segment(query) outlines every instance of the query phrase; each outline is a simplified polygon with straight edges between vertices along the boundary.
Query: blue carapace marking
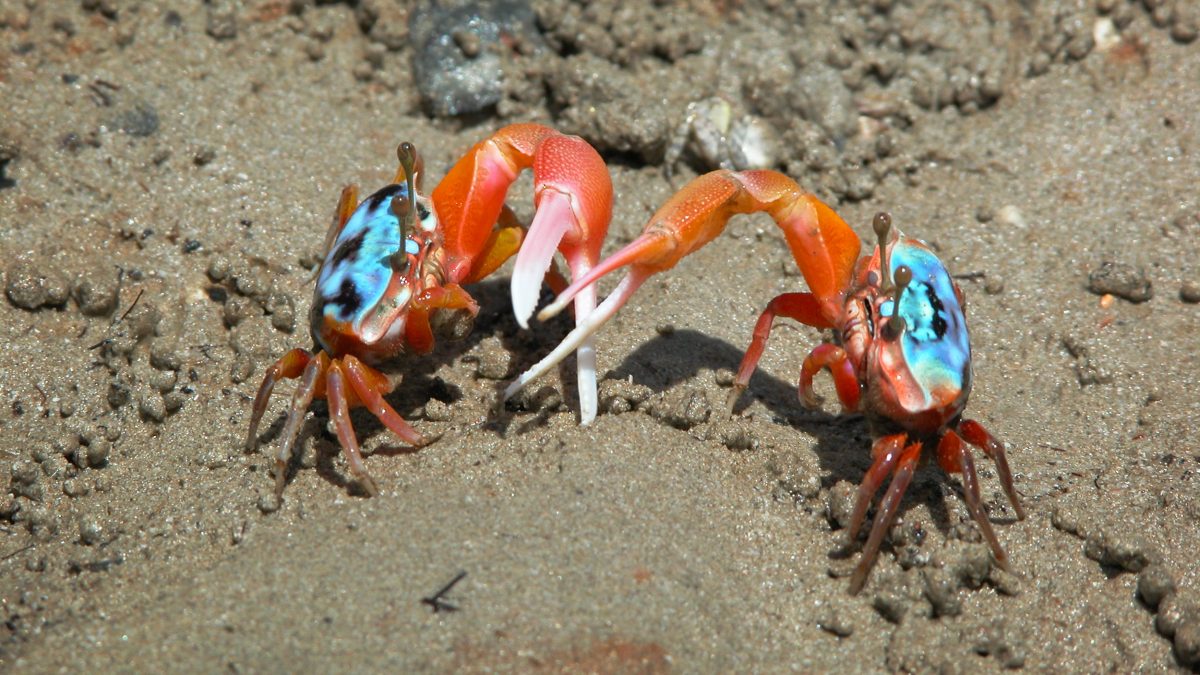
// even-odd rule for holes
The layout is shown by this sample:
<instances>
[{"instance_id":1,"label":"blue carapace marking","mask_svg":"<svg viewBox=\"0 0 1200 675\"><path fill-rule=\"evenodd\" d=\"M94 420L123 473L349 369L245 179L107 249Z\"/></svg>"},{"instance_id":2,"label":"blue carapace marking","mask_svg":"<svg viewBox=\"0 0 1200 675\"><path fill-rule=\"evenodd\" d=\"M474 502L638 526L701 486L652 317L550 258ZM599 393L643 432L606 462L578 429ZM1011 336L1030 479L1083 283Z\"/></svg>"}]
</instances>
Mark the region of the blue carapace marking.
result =
<instances>
[{"instance_id":1,"label":"blue carapace marking","mask_svg":"<svg viewBox=\"0 0 1200 675\"><path fill-rule=\"evenodd\" d=\"M344 322L352 322L361 317L381 300L394 274L388 259L399 247L399 221L390 209L393 198L407 199L407 187L403 184L393 184L381 189L362 202L339 233L323 265L317 283L317 297L325 316ZM406 252L415 254L419 251L417 242L407 238L404 243Z\"/></svg>"},{"instance_id":2,"label":"blue carapace marking","mask_svg":"<svg viewBox=\"0 0 1200 675\"><path fill-rule=\"evenodd\" d=\"M927 394L936 389L962 389L969 374L970 346L964 316L948 272L940 260L927 248L901 240L892 250L889 259L893 279L897 268L905 264L912 272L912 280L901 296L899 312L907 324L901 338L905 360L915 379ZM881 304L881 314L890 316L892 309L890 301Z\"/></svg>"}]
</instances>

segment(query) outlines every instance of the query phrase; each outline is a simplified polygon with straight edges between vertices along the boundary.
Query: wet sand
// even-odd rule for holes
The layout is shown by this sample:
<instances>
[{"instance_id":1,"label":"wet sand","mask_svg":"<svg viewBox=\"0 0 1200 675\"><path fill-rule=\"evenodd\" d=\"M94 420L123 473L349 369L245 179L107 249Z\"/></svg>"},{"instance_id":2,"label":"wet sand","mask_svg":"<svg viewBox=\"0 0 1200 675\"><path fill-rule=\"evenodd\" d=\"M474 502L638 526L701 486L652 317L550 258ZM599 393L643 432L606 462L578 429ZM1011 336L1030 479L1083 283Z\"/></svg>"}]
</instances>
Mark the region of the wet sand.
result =
<instances>
[{"instance_id":1,"label":"wet sand","mask_svg":"<svg viewBox=\"0 0 1200 675\"><path fill-rule=\"evenodd\" d=\"M1185 671L1200 661L1200 444L1196 441L1200 262L1200 61L1190 3L1069 2L959 6L916 0L856 9L815 2L694 2L668 6L538 3L514 23L445 35L485 77L460 93L412 66L442 63L408 29L408 9L386 3L294 4L0 3L0 267L5 296L0 305L0 459L12 478L0 506L0 665L12 672L82 671L700 672L1025 670L1067 672ZM846 575L858 557L838 519L869 464L870 432L863 418L801 408L794 392L801 359L827 335L802 326L779 327L732 421L723 417L725 395L760 309L775 295L805 287L769 218L736 218L719 239L647 284L597 337L603 411L591 427L579 427L571 362L500 416L490 410L496 390L567 334L569 317L519 330L507 300L509 266L470 289L484 309L470 337L394 366L401 383L388 400L436 443L413 453L363 410L352 415L381 495L366 499L352 482L321 403L308 416L282 504L273 500L272 462L291 384L280 385L255 451L243 451L251 400L266 367L291 347L307 347L311 273L342 186L353 181L369 194L394 176L396 143L415 142L434 181L473 144L509 122L536 121L585 137L609 163L617 198L605 252L627 243L674 190L720 157L690 142L668 181L663 161L679 124L716 96L779 137L769 161L834 206L867 243L875 211L937 248L967 294L976 381L967 413L1005 441L1028 519L1017 522L989 462L979 455L984 501L1014 573L996 570L961 497L960 481L930 462L919 470L864 592L850 597ZM524 176L509 195L520 218L532 214L532 183ZM424 601L463 571L438 610ZM483 105L452 117L447 106Z\"/></svg>"}]
</instances>

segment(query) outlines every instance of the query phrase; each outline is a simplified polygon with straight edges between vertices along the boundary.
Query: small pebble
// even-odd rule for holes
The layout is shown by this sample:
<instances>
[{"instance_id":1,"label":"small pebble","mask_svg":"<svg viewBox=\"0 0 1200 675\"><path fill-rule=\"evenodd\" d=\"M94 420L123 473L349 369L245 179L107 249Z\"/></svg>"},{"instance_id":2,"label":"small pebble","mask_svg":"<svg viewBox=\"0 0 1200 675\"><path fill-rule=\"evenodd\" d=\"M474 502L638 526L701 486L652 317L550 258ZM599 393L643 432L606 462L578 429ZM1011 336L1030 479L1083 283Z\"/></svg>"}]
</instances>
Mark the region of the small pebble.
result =
<instances>
[{"instance_id":1,"label":"small pebble","mask_svg":"<svg viewBox=\"0 0 1200 675\"><path fill-rule=\"evenodd\" d=\"M111 444L105 440L97 439L87 446L85 457L88 466L92 468L100 468L107 464L111 451Z\"/></svg>"},{"instance_id":2,"label":"small pebble","mask_svg":"<svg viewBox=\"0 0 1200 675\"><path fill-rule=\"evenodd\" d=\"M1159 604L1155 620L1155 628L1163 637L1172 638L1175 634L1178 628L1188 623L1200 622L1200 604L1194 596L1183 592L1178 592L1167 595Z\"/></svg>"},{"instance_id":3,"label":"small pebble","mask_svg":"<svg viewBox=\"0 0 1200 675\"><path fill-rule=\"evenodd\" d=\"M279 509L281 505L281 500L272 493L261 495L257 502L257 506L260 511L265 514L273 513Z\"/></svg>"},{"instance_id":4,"label":"small pebble","mask_svg":"<svg viewBox=\"0 0 1200 675\"><path fill-rule=\"evenodd\" d=\"M510 376L512 369L512 356L502 345L498 339L488 338L481 342L479 359L476 371L477 377L490 380L505 380Z\"/></svg>"},{"instance_id":5,"label":"small pebble","mask_svg":"<svg viewBox=\"0 0 1200 675\"><path fill-rule=\"evenodd\" d=\"M90 493L90 487L86 482L81 479L68 479L63 482L63 491L65 495L74 498L85 496Z\"/></svg>"},{"instance_id":6,"label":"small pebble","mask_svg":"<svg viewBox=\"0 0 1200 675\"><path fill-rule=\"evenodd\" d=\"M831 609L822 616L816 623L819 628L838 637L848 637L854 633L854 627L852 623L846 620L837 612Z\"/></svg>"},{"instance_id":7,"label":"small pebble","mask_svg":"<svg viewBox=\"0 0 1200 675\"><path fill-rule=\"evenodd\" d=\"M65 303L69 295L69 289L65 280L57 270L25 260L18 260L11 265L7 272L6 294L12 304L22 309L33 311L46 307L60 307Z\"/></svg>"},{"instance_id":8,"label":"small pebble","mask_svg":"<svg viewBox=\"0 0 1200 675\"><path fill-rule=\"evenodd\" d=\"M1151 609L1156 609L1164 598L1175 591L1176 583L1174 576L1166 566L1158 564L1152 564L1142 570L1138 577L1137 586L1138 594Z\"/></svg>"},{"instance_id":9,"label":"small pebble","mask_svg":"<svg viewBox=\"0 0 1200 675\"><path fill-rule=\"evenodd\" d=\"M873 602L873 606L882 617L893 624L899 624L908 610L910 605L908 598L893 589L886 587L875 595Z\"/></svg>"},{"instance_id":10,"label":"small pebble","mask_svg":"<svg viewBox=\"0 0 1200 675\"><path fill-rule=\"evenodd\" d=\"M956 616L962 613L962 602L959 592L959 586L957 580L945 570L936 568L927 568L922 570L922 574L925 584L924 592L926 597L930 602L936 616Z\"/></svg>"},{"instance_id":11,"label":"small pebble","mask_svg":"<svg viewBox=\"0 0 1200 675\"><path fill-rule=\"evenodd\" d=\"M1192 282L1184 282L1180 288L1179 295L1182 302L1189 304L1196 304L1200 303L1200 285Z\"/></svg>"},{"instance_id":12,"label":"small pebble","mask_svg":"<svg viewBox=\"0 0 1200 675\"><path fill-rule=\"evenodd\" d=\"M166 409L161 395L156 392L146 392L139 396L138 406L140 415L146 420L160 423L166 418Z\"/></svg>"},{"instance_id":13,"label":"small pebble","mask_svg":"<svg viewBox=\"0 0 1200 675\"><path fill-rule=\"evenodd\" d=\"M235 38L238 32L237 5L226 0L219 0L209 4L205 31L211 38L218 40L229 40Z\"/></svg>"},{"instance_id":14,"label":"small pebble","mask_svg":"<svg viewBox=\"0 0 1200 675\"><path fill-rule=\"evenodd\" d=\"M998 295L1004 291L1005 285L1004 278L997 274L989 274L985 280L984 285L984 292L989 295Z\"/></svg>"},{"instance_id":15,"label":"small pebble","mask_svg":"<svg viewBox=\"0 0 1200 675\"><path fill-rule=\"evenodd\" d=\"M829 491L827 507L827 517L840 528L847 528L850 524L850 520L857 494L857 487L847 481L839 481Z\"/></svg>"},{"instance_id":16,"label":"small pebble","mask_svg":"<svg viewBox=\"0 0 1200 675\"><path fill-rule=\"evenodd\" d=\"M233 383L241 383L249 379L254 372L255 368L255 363L252 357L246 352L239 352L233 359L230 370L230 378Z\"/></svg>"},{"instance_id":17,"label":"small pebble","mask_svg":"<svg viewBox=\"0 0 1200 675\"><path fill-rule=\"evenodd\" d=\"M270 314L272 327L285 333L292 333L295 327L296 320L294 302L290 295L279 292L273 292L267 297L266 311Z\"/></svg>"},{"instance_id":18,"label":"small pebble","mask_svg":"<svg viewBox=\"0 0 1200 675\"><path fill-rule=\"evenodd\" d=\"M1013 227L1019 229L1028 229L1028 224L1019 208L1014 205L1007 205L1000 208L996 213L996 220L999 225Z\"/></svg>"},{"instance_id":19,"label":"small pebble","mask_svg":"<svg viewBox=\"0 0 1200 675\"><path fill-rule=\"evenodd\" d=\"M79 526L80 539L81 543L91 546L100 542L103 536L103 530L99 523L89 518L85 518L80 521Z\"/></svg>"},{"instance_id":20,"label":"small pebble","mask_svg":"<svg viewBox=\"0 0 1200 675\"><path fill-rule=\"evenodd\" d=\"M1176 656L1183 665L1194 668L1200 665L1200 618L1196 618L1179 626L1174 635L1174 648Z\"/></svg>"},{"instance_id":21,"label":"small pebble","mask_svg":"<svg viewBox=\"0 0 1200 675\"><path fill-rule=\"evenodd\" d=\"M1090 273L1088 279L1088 290L1099 295L1110 293L1135 303L1147 301L1153 297L1153 291L1152 286L1143 269L1128 264L1106 261Z\"/></svg>"},{"instance_id":22,"label":"small pebble","mask_svg":"<svg viewBox=\"0 0 1200 675\"><path fill-rule=\"evenodd\" d=\"M435 399L431 399L425 404L423 417L427 420L438 422L449 421L452 417L452 413L451 406L441 400Z\"/></svg>"},{"instance_id":23,"label":"small pebble","mask_svg":"<svg viewBox=\"0 0 1200 675\"><path fill-rule=\"evenodd\" d=\"M118 299L118 286L115 277L98 275L97 277L81 277L76 280L72 289L72 295L84 315L91 316L108 316L115 310Z\"/></svg>"},{"instance_id":24,"label":"small pebble","mask_svg":"<svg viewBox=\"0 0 1200 675\"><path fill-rule=\"evenodd\" d=\"M1135 533L1123 531L1119 533L1109 530L1091 534L1085 541L1084 552L1086 556L1104 565L1115 566L1131 572L1138 572L1145 568L1156 556L1154 551Z\"/></svg>"},{"instance_id":25,"label":"small pebble","mask_svg":"<svg viewBox=\"0 0 1200 675\"><path fill-rule=\"evenodd\" d=\"M686 388L677 388L666 393L662 396L647 403L647 411L654 419L680 430L687 430L704 423L709 419L712 409L707 399L705 391Z\"/></svg>"}]
</instances>

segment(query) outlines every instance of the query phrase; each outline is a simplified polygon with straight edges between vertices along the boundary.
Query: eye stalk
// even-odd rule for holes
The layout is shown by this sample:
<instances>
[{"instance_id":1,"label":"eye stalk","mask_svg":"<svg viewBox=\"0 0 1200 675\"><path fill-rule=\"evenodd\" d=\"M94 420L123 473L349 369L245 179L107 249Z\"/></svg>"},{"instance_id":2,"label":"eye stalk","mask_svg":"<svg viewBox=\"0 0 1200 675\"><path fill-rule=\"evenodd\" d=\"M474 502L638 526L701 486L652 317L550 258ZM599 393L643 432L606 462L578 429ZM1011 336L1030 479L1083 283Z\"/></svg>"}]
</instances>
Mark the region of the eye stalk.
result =
<instances>
[{"instance_id":1,"label":"eye stalk","mask_svg":"<svg viewBox=\"0 0 1200 675\"><path fill-rule=\"evenodd\" d=\"M404 174L406 189L406 198L402 200L393 198L391 202L391 209L399 224L399 249L389 257L389 261L395 273L402 274L407 270L408 262L406 248L407 234L415 224L416 214L416 190L421 178L423 163L414 145L408 142L402 142L397 148L397 156Z\"/></svg>"},{"instance_id":2,"label":"eye stalk","mask_svg":"<svg viewBox=\"0 0 1200 675\"><path fill-rule=\"evenodd\" d=\"M882 330L882 336L888 341L897 340L907 327L905 319L900 314L900 299L912 279L912 270L906 265L900 265L895 272L895 284L893 290L893 306L892 315Z\"/></svg>"},{"instance_id":3,"label":"eye stalk","mask_svg":"<svg viewBox=\"0 0 1200 675\"><path fill-rule=\"evenodd\" d=\"M891 230L892 220L890 214L886 212L878 212L873 218L873 229L877 238L880 256L882 284L880 288L887 289L892 286L892 281L887 249L887 245Z\"/></svg>"}]
</instances>

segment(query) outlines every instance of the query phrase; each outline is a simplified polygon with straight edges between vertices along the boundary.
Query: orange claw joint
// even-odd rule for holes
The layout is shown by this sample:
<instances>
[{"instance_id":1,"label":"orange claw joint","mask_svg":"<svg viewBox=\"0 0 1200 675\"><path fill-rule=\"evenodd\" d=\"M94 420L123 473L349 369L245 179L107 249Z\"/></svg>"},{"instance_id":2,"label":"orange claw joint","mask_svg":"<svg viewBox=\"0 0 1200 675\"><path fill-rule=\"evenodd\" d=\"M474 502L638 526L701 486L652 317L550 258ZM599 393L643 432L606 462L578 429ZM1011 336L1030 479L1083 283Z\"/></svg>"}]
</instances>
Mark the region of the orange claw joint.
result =
<instances>
[{"instance_id":1,"label":"orange claw joint","mask_svg":"<svg viewBox=\"0 0 1200 675\"><path fill-rule=\"evenodd\" d=\"M738 172L723 170L702 175L683 187L656 212L639 237L568 286L555 301L537 315L544 321L559 313L578 295L593 288L600 278L620 268L629 267L626 276L598 308L584 320L577 319L577 326L556 349L509 385L504 394L506 399L552 368L603 326L649 277L672 268L682 259L718 236L733 215L767 212L783 231L788 244L811 289L818 312L832 325L840 312L861 244L852 230L833 211L782 173L765 170Z\"/></svg>"},{"instance_id":2,"label":"orange claw joint","mask_svg":"<svg viewBox=\"0 0 1200 675\"><path fill-rule=\"evenodd\" d=\"M480 267L496 265L496 252L485 251L493 237L493 228L500 218L507 190L522 170L533 168L536 212L517 254L510 284L514 311L519 324L526 328L537 302L539 292L556 250L563 254L573 279L579 279L596 265L611 216L613 189L607 168L597 152L585 141L537 124L509 125L476 146L454 166L432 194L434 205L444 225L448 281L469 282L482 276ZM594 344L589 338L575 345L582 424L594 420L597 406ZM596 306L596 291L593 287L575 297L576 323L582 326Z\"/></svg>"}]
</instances>

